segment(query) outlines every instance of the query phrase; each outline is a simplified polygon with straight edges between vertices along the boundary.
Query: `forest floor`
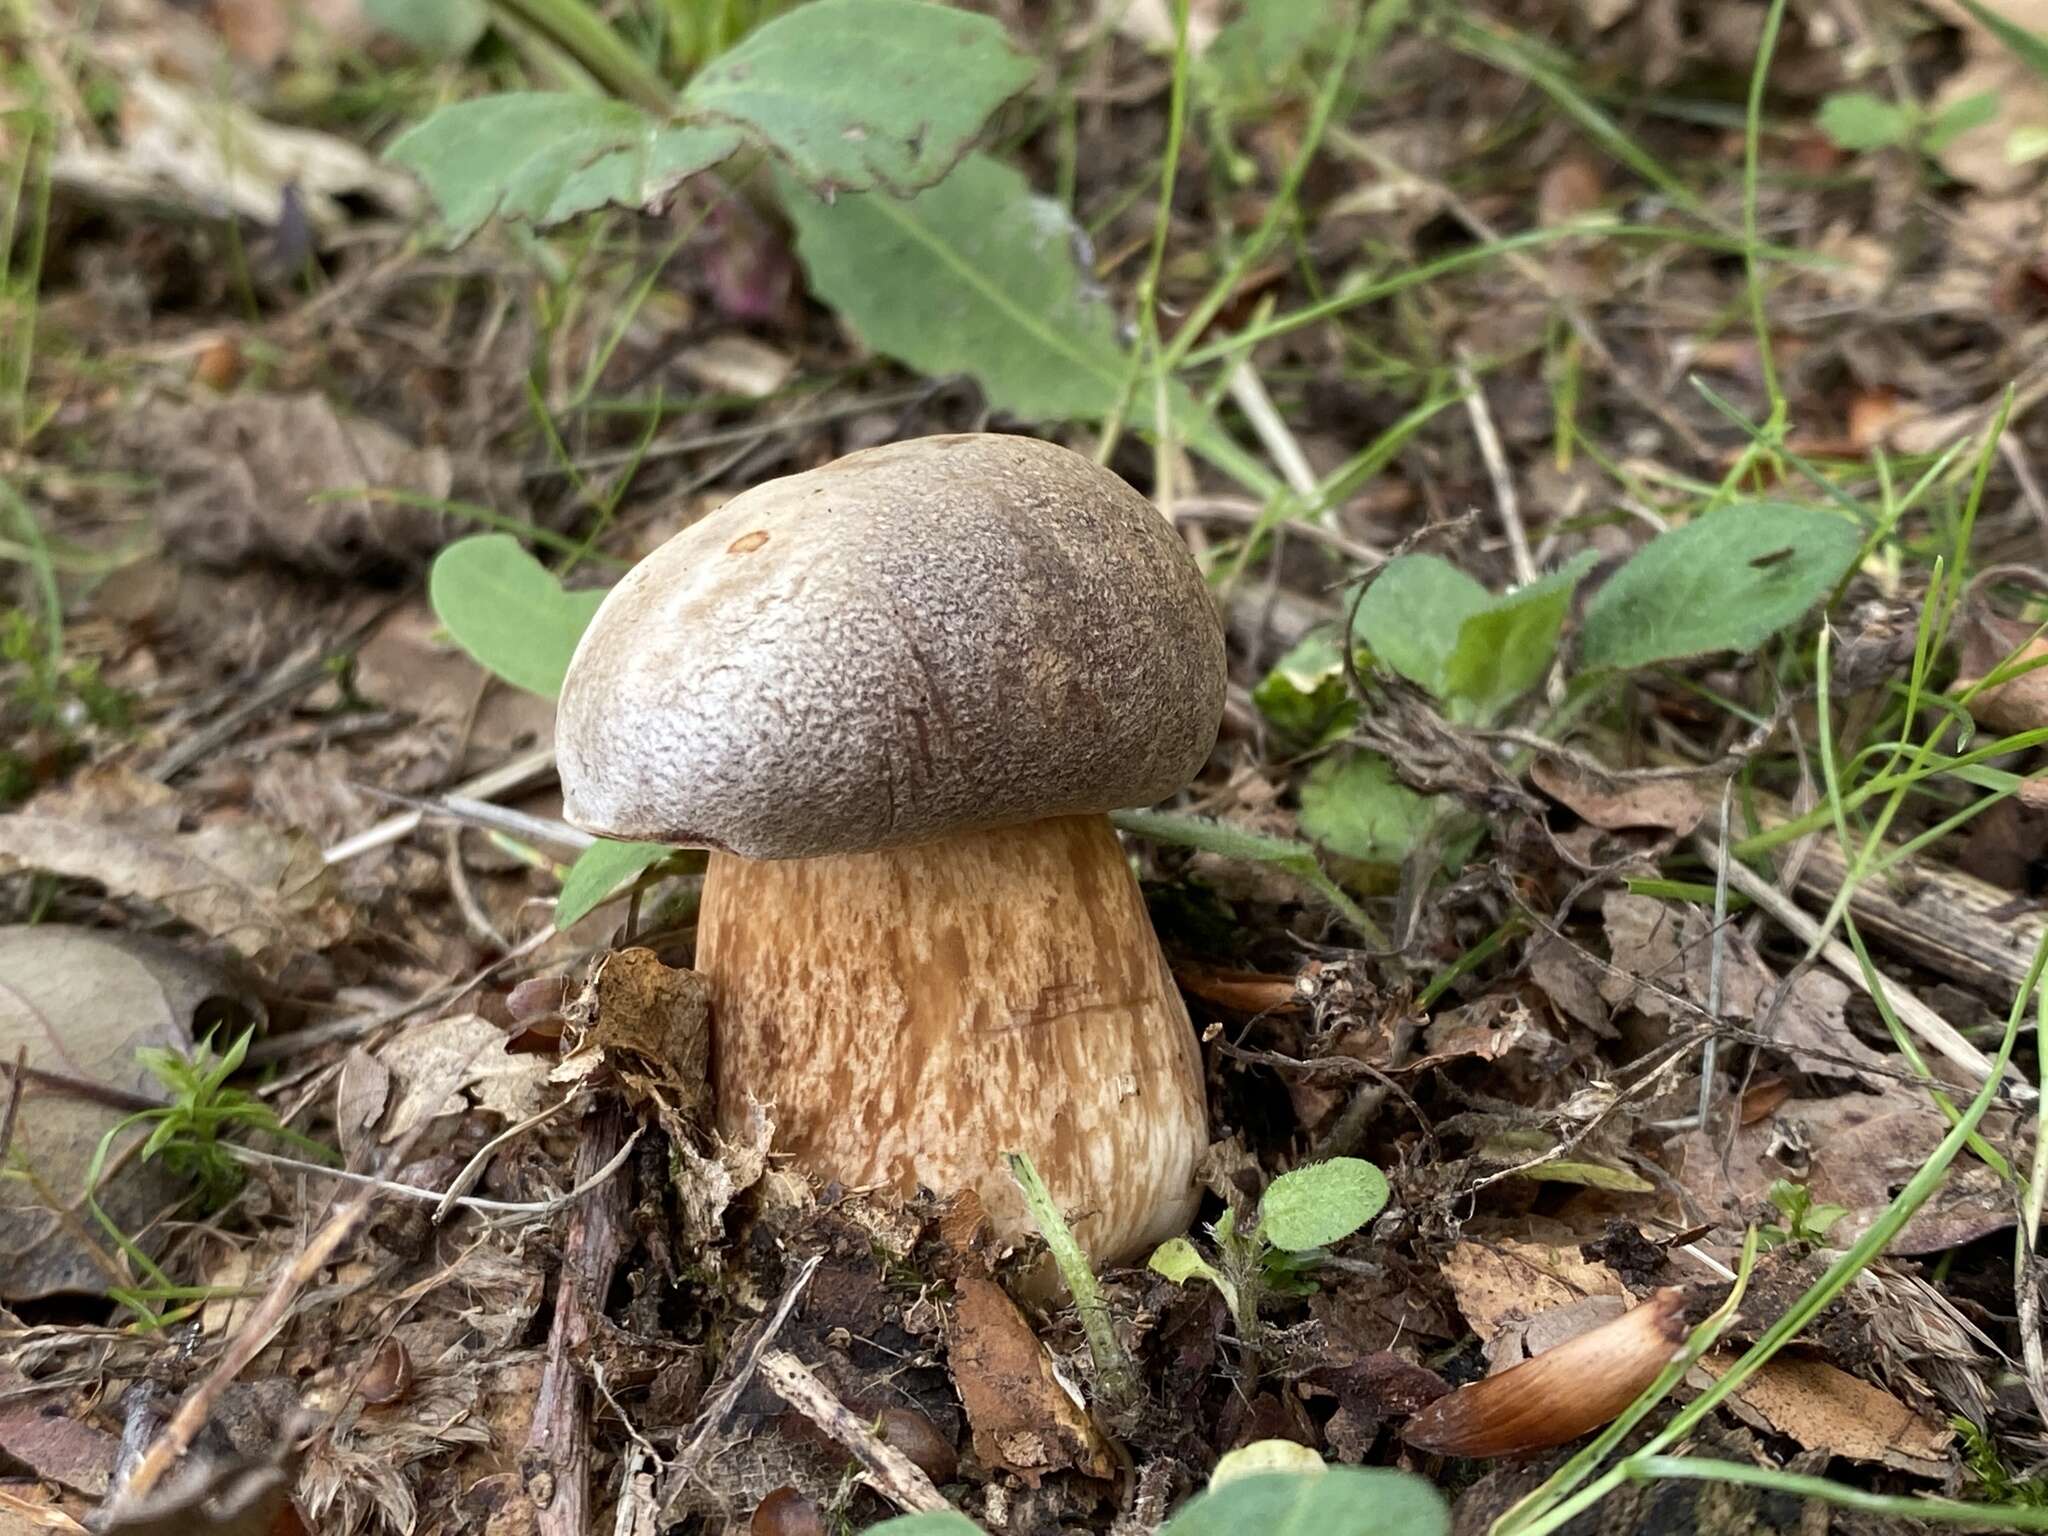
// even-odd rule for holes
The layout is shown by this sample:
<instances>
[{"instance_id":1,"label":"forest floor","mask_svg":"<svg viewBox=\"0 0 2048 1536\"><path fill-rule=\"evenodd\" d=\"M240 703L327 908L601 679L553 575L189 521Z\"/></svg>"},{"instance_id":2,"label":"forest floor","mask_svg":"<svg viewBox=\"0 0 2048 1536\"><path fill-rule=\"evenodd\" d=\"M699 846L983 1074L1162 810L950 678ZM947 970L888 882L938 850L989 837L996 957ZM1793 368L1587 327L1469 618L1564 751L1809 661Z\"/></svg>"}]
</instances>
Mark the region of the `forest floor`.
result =
<instances>
[{"instance_id":1,"label":"forest floor","mask_svg":"<svg viewBox=\"0 0 2048 1536\"><path fill-rule=\"evenodd\" d=\"M1929 1496L1972 1501L1985 1528L2048 1529L2042 1261L2048 687L2026 664L2048 650L2048 4L1957 0L1523 0L1497 5L1194 0L1182 46L1162 0L976 0L1028 66L950 178L902 203L916 239L879 249L880 190L799 204L746 154L642 206L438 239L433 202L384 152L437 107L493 91L612 84L578 14L672 87L788 5L347 0L7 0L0 25L0 1056L14 1058L0 1224L0 1534L102 1528L111 1491L137 1490L110 1530L500 1536L859 1530L938 1499L991 1532L1150 1534L1234 1448L1273 1439L1428 1480L1464 1531L1918 1531ZM1231 675L1221 739L1197 783L1126 837L1202 1045L1214 1147L1193 1242L1238 1288L1119 1268L1101 1290L1138 1386L1119 1397L1071 1304L1015 1282L1040 1255L961 1243L951 1207L817 1185L680 1115L704 1084L651 1046L687 1010L698 862L598 870L560 814L550 698L503 680L634 561L739 491L879 442L975 429L1038 434L1104 459L1183 531L1223 604ZM1519 1455L1448 1455L1402 1436L1433 1399L1650 1303L1679 1308L1697 1355L1595 1471L1540 1436ZM1336 1157L1369 1160L1388 1186L1371 1219L1302 1256L1245 1240L1271 1179ZM1538 1417L1586 1431L1649 1383L1611 1350L1544 1387Z\"/></svg>"}]
</instances>

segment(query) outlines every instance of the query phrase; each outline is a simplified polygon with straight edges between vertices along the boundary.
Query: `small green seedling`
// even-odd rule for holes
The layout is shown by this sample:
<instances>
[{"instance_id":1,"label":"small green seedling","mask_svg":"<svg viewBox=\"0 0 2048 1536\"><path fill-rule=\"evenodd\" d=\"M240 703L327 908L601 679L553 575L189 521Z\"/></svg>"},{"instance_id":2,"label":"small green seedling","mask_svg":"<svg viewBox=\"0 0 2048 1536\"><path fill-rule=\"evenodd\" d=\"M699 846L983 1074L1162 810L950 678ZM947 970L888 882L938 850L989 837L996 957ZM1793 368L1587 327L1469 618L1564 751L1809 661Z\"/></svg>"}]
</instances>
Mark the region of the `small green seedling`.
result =
<instances>
[{"instance_id":1,"label":"small green seedling","mask_svg":"<svg viewBox=\"0 0 2048 1536\"><path fill-rule=\"evenodd\" d=\"M1153 1252L1148 1267L1176 1283L1204 1278L1221 1292L1243 1339L1256 1338L1260 1306L1267 1296L1303 1294L1311 1288L1305 1276L1321 1259L1326 1248L1365 1226L1386 1206L1390 1191L1384 1174L1369 1161L1345 1157L1309 1165L1274 1178L1261 1200L1255 1224L1240 1232L1233 1209L1210 1228L1214 1251L1207 1255L1188 1237L1171 1239Z\"/></svg>"},{"instance_id":2,"label":"small green seedling","mask_svg":"<svg viewBox=\"0 0 2048 1536\"><path fill-rule=\"evenodd\" d=\"M1832 94L1823 101L1815 123L1838 148L1855 153L1887 148L1911 148L1929 156L1937 156L1959 135L1994 120L2000 107L1997 91L1978 92L1950 104L1938 112L1929 112L1913 104L1894 102L1868 91L1854 90Z\"/></svg>"},{"instance_id":3,"label":"small green seedling","mask_svg":"<svg viewBox=\"0 0 2048 1536\"><path fill-rule=\"evenodd\" d=\"M1826 1246L1826 1234L1847 1212L1847 1208L1839 1204L1814 1202L1811 1192L1806 1186L1782 1179L1773 1182L1767 1193L1768 1200L1785 1218L1785 1224L1765 1226L1760 1229L1760 1242L1767 1248L1797 1243L1815 1247Z\"/></svg>"}]
</instances>

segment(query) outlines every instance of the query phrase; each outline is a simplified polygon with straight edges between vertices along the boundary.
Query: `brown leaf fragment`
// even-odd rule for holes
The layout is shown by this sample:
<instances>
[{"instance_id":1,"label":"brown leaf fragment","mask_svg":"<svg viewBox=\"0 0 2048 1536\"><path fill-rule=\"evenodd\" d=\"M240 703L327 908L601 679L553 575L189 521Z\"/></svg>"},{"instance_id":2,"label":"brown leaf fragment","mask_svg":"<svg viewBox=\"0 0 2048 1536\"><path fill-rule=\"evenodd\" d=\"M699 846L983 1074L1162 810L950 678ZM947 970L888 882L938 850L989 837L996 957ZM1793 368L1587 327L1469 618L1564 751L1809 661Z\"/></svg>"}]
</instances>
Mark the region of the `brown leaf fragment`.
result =
<instances>
[{"instance_id":1,"label":"brown leaf fragment","mask_svg":"<svg viewBox=\"0 0 2048 1536\"><path fill-rule=\"evenodd\" d=\"M1846 982L1829 972L1812 967L1795 975L1786 986L1782 1000L1775 998L1759 1012L1774 1040L1789 1051L1793 1063L1802 1071L1817 1075L1855 1080L1874 1091L1881 1091L1889 1079L1861 1068L1881 1068L1890 1065L1882 1055L1862 1042L1849 1027L1845 1011L1852 992Z\"/></svg>"},{"instance_id":2,"label":"brown leaf fragment","mask_svg":"<svg viewBox=\"0 0 2048 1536\"><path fill-rule=\"evenodd\" d=\"M1787 1436L1807 1448L1854 1460L1879 1463L1927 1479L1944 1477L1950 1468L1945 1451L1954 1439L1954 1430L1914 1411L1887 1391L1819 1359L1782 1355L1770 1360L1748 1378L1729 1401L1736 1414L1756 1427ZM1735 1363L1735 1354L1718 1350L1700 1360L1698 1373L1717 1379Z\"/></svg>"},{"instance_id":3,"label":"brown leaf fragment","mask_svg":"<svg viewBox=\"0 0 2048 1536\"><path fill-rule=\"evenodd\" d=\"M489 477L482 467L437 447L420 448L379 422L346 414L318 393L285 396L239 395L147 408L124 424L117 445L125 457L148 468L165 486L158 513L166 542L184 559L224 568L262 559L317 574L349 575L422 565L458 531L452 517L421 504L448 499L491 500Z\"/></svg>"},{"instance_id":4,"label":"brown leaf fragment","mask_svg":"<svg viewBox=\"0 0 2048 1536\"><path fill-rule=\"evenodd\" d=\"M1560 1013L1606 1039L1616 1038L1607 1004L1599 991L1602 971L1569 942L1545 932L1533 938L1527 953L1531 977Z\"/></svg>"},{"instance_id":5,"label":"brown leaf fragment","mask_svg":"<svg viewBox=\"0 0 2048 1536\"><path fill-rule=\"evenodd\" d=\"M232 812L218 813L196 829L182 831L173 808L111 808L100 814L84 813L97 785L108 787L117 806L127 793L109 774L87 779L69 799L80 813L0 815L0 870L24 866L101 884L113 895L153 901L210 937L224 942L244 957L264 964L281 963L298 952L323 950L346 936L353 926L315 841Z\"/></svg>"},{"instance_id":6,"label":"brown leaf fragment","mask_svg":"<svg viewBox=\"0 0 2048 1536\"><path fill-rule=\"evenodd\" d=\"M1603 782L1575 766L1540 755L1530 765L1531 778L1542 791L1591 824L1610 831L1647 828L1664 830L1683 835L1692 831L1705 816L1705 804L1688 781L1669 779L1631 781L1621 778Z\"/></svg>"},{"instance_id":7,"label":"brown leaf fragment","mask_svg":"<svg viewBox=\"0 0 2048 1536\"><path fill-rule=\"evenodd\" d=\"M2048 637L2038 634L2039 625L2006 618L1991 611L1972 595L1965 603L1960 650L1959 675L1952 691L1960 694L1996 671L2011 673L2032 663L2033 667L1970 696L1966 707L1979 722L1993 729L2015 733L2036 729L2048 723L2048 646Z\"/></svg>"},{"instance_id":8,"label":"brown leaf fragment","mask_svg":"<svg viewBox=\"0 0 2048 1536\"><path fill-rule=\"evenodd\" d=\"M0 1450L41 1478L96 1498L106 1494L120 1449L119 1438L66 1413L58 1400L16 1395L31 1390L32 1384L11 1366L0 1366L0 1386L9 1396L0 1405Z\"/></svg>"},{"instance_id":9,"label":"brown leaf fragment","mask_svg":"<svg viewBox=\"0 0 2048 1536\"><path fill-rule=\"evenodd\" d=\"M948 1344L949 1367L969 1420L975 1451L984 1461L1004 1468L1035 1488L1046 1474L1070 1468L1103 1481L1115 1476L1115 1463L1099 1431L1071 1390L1060 1381L1051 1358L1005 1290L990 1280L962 1279L952 1315Z\"/></svg>"},{"instance_id":10,"label":"brown leaf fragment","mask_svg":"<svg viewBox=\"0 0 2048 1536\"><path fill-rule=\"evenodd\" d=\"M1623 1297L1626 1291L1619 1276L1605 1264L1586 1261L1576 1246L1542 1244L1505 1239L1492 1242L1460 1241L1440 1266L1466 1321L1482 1341L1490 1339L1515 1320L1573 1304L1588 1296Z\"/></svg>"},{"instance_id":11,"label":"brown leaf fragment","mask_svg":"<svg viewBox=\"0 0 2048 1536\"><path fill-rule=\"evenodd\" d=\"M678 1113L688 1128L706 1125L710 1106L709 1057L710 982L698 972L665 966L651 949L636 947L613 952L605 958L595 975L595 995L587 1026L552 1073L557 1081L582 1081L603 1061L639 1099L651 1098Z\"/></svg>"}]
</instances>

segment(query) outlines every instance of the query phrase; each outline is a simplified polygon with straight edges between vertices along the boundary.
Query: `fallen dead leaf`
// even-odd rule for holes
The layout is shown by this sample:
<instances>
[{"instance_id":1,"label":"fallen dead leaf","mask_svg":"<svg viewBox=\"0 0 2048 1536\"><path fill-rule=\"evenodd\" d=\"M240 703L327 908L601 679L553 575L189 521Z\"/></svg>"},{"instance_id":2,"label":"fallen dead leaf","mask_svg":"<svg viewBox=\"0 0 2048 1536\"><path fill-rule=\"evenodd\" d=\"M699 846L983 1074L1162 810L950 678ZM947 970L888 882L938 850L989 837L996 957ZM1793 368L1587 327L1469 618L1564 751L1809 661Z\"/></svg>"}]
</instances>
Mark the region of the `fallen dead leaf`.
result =
<instances>
[{"instance_id":1,"label":"fallen dead leaf","mask_svg":"<svg viewBox=\"0 0 2048 1536\"><path fill-rule=\"evenodd\" d=\"M43 1479L94 1497L105 1496L120 1449L120 1439L61 1410L61 1400L35 1393L32 1383L11 1365L0 1365L0 1390L6 1391L6 1402L0 1402L0 1451Z\"/></svg>"},{"instance_id":2,"label":"fallen dead leaf","mask_svg":"<svg viewBox=\"0 0 2048 1536\"><path fill-rule=\"evenodd\" d=\"M360 1046L351 1048L342 1065L336 1087L336 1134L343 1152L353 1165L358 1155L374 1144L374 1128L383 1116L390 1102L391 1072L388 1066Z\"/></svg>"},{"instance_id":3,"label":"fallen dead leaf","mask_svg":"<svg viewBox=\"0 0 2048 1536\"><path fill-rule=\"evenodd\" d=\"M499 1027L476 1013L446 1016L400 1034L379 1052L379 1059L403 1087L397 1102L390 1110L380 1138L385 1146L397 1142L425 1120L466 1111L465 1090L479 1107L514 1122L530 1117L546 1101L548 1064L546 1057L507 1052L507 1037Z\"/></svg>"},{"instance_id":4,"label":"fallen dead leaf","mask_svg":"<svg viewBox=\"0 0 2048 1536\"><path fill-rule=\"evenodd\" d=\"M2034 668L1973 694L1966 706L1978 721L1997 730L2016 733L2036 729L2048 723L2048 637L2039 634L2040 624L2006 618L1993 612L1974 591L1966 601L1962 620L1958 677L1952 689L1958 694L1975 686L1997 669L2011 670L2034 662Z\"/></svg>"},{"instance_id":5,"label":"fallen dead leaf","mask_svg":"<svg viewBox=\"0 0 2048 1536\"><path fill-rule=\"evenodd\" d=\"M146 467L164 486L157 512L166 542L184 559L225 568L260 559L323 575L364 574L381 568L421 566L458 531L452 517L419 504L449 498L491 500L484 470L437 447L419 448L381 423L344 413L320 393L285 395L246 394L155 405L125 420L116 443L124 458Z\"/></svg>"},{"instance_id":6,"label":"fallen dead leaf","mask_svg":"<svg viewBox=\"0 0 2048 1536\"><path fill-rule=\"evenodd\" d=\"M281 963L298 952L322 950L348 936L353 920L338 898L318 844L294 832L282 832L237 811L220 811L194 830L180 830L180 806L174 793L122 770L78 774L62 792L40 796L26 812L0 817L0 870L23 866L99 883L113 895L154 901L194 927L259 964Z\"/></svg>"},{"instance_id":7,"label":"fallen dead leaf","mask_svg":"<svg viewBox=\"0 0 2048 1536\"><path fill-rule=\"evenodd\" d=\"M948 1334L948 1367L967 1413L976 1454L1036 1487L1045 1475L1070 1468L1104 1481L1115 1476L1115 1463L1104 1440L1075 1394L1059 1380L1049 1355L1012 1299L995 1282L969 1277L960 1282Z\"/></svg>"},{"instance_id":8,"label":"fallen dead leaf","mask_svg":"<svg viewBox=\"0 0 2048 1536\"><path fill-rule=\"evenodd\" d=\"M1690 833L1704 817L1705 806L1699 794L1688 781L1665 779L1631 782L1624 779L1602 782L1569 764L1538 755L1530 766L1531 778L1541 790L1585 820L1605 830L1660 829L1680 834Z\"/></svg>"},{"instance_id":9,"label":"fallen dead leaf","mask_svg":"<svg viewBox=\"0 0 2048 1536\"><path fill-rule=\"evenodd\" d=\"M763 399L777 392L787 381L796 367L795 358L781 349L736 331L711 336L676 353L674 361L687 376L707 389L751 399Z\"/></svg>"},{"instance_id":10,"label":"fallen dead leaf","mask_svg":"<svg viewBox=\"0 0 2048 1536\"><path fill-rule=\"evenodd\" d=\"M51 924L0 927L0 1060L11 1066L19 1049L26 1049L26 1065L150 1102L161 1101L164 1087L135 1057L144 1046L189 1053L195 1014L210 998L234 998L238 988L225 973L158 939ZM17 1302L65 1292L103 1290L110 1280L87 1245L24 1179L0 1180L0 1297ZM100 1103L32 1082L23 1091L11 1150L86 1231L99 1231L82 1204L85 1178L99 1142L129 1111L115 1103ZM159 1164L131 1161L99 1193L108 1217L152 1254L160 1244L145 1231L188 1191ZM140 1125L115 1142L117 1154L148 1134Z\"/></svg>"},{"instance_id":11,"label":"fallen dead leaf","mask_svg":"<svg viewBox=\"0 0 2048 1536\"><path fill-rule=\"evenodd\" d=\"M590 1017L550 1075L557 1082L585 1082L601 1065L610 1067L636 1099L657 1103L677 1140L688 1140L707 1123L710 1104L709 1061L710 983L701 973L665 966L650 948L633 947L606 955L594 977L594 1000L582 1010Z\"/></svg>"},{"instance_id":12,"label":"fallen dead leaf","mask_svg":"<svg viewBox=\"0 0 2048 1536\"><path fill-rule=\"evenodd\" d=\"M1493 1338L1512 1322L1573 1305L1590 1296L1625 1298L1627 1291L1619 1275L1603 1263L1586 1260L1575 1246L1553 1245L1504 1239L1490 1242L1460 1241L1443 1261L1440 1269L1471 1329L1483 1341Z\"/></svg>"},{"instance_id":13,"label":"fallen dead leaf","mask_svg":"<svg viewBox=\"0 0 2048 1536\"><path fill-rule=\"evenodd\" d=\"M1879 1463L1924 1478L1942 1478L1950 1471L1946 1450L1955 1438L1953 1429L1917 1413L1889 1393L1822 1360L1782 1355L1770 1360L1746 1380L1729 1401L1734 1411L1752 1426L1789 1437L1807 1448L1854 1460ZM1739 1358L1729 1351L1717 1351L1702 1358L1693 1376L1698 1387L1724 1374Z\"/></svg>"}]
</instances>

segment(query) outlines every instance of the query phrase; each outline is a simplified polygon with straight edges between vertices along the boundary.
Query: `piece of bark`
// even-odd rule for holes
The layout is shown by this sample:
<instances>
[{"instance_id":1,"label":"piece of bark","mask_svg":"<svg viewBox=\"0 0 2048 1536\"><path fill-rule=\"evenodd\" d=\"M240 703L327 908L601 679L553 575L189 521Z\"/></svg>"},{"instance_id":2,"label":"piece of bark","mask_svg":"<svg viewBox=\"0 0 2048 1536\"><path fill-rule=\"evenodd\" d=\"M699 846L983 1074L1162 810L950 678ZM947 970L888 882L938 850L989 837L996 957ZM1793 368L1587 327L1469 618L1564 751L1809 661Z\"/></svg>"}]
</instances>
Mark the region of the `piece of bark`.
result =
<instances>
[{"instance_id":1,"label":"piece of bark","mask_svg":"<svg viewBox=\"0 0 2048 1536\"><path fill-rule=\"evenodd\" d=\"M589 1392L580 1358L588 1344L626 1240L631 1201L623 1177L615 1176L591 1191L574 1210L565 1242L555 1310L529 1437L521 1461L527 1492L537 1507L537 1536L585 1536L592 1528L589 1493ZM573 1178L577 1184L594 1177L619 1151L625 1136L623 1109L613 1102L596 1109L583 1128Z\"/></svg>"}]
</instances>

